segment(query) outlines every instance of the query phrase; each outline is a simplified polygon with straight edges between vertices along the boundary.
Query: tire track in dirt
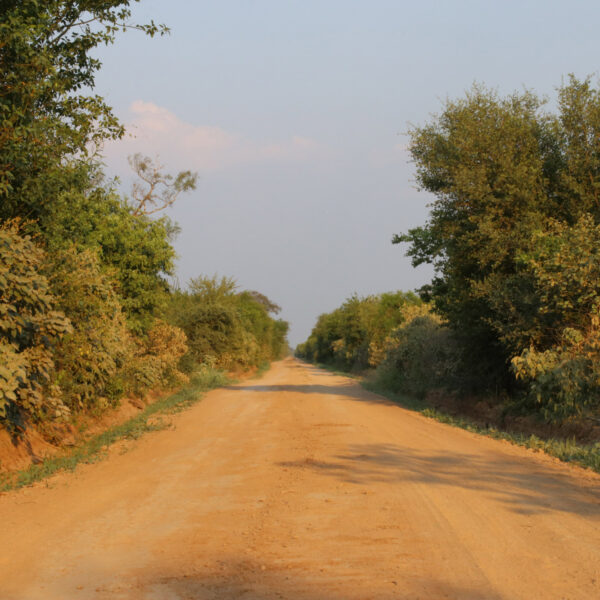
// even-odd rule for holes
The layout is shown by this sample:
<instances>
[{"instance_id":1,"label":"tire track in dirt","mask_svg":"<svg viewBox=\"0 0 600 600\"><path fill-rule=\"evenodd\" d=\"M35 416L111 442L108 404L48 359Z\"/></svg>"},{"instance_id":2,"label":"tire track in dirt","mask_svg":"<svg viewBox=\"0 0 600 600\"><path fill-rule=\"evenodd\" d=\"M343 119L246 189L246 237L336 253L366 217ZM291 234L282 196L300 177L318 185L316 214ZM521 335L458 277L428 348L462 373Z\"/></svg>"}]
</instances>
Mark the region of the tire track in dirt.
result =
<instances>
[{"instance_id":1,"label":"tire track in dirt","mask_svg":"<svg viewBox=\"0 0 600 600\"><path fill-rule=\"evenodd\" d=\"M527 450L438 423L402 409L351 381L289 359L275 364L264 377L210 392L201 403L173 418L173 429L150 433L103 461L0 498L0 600L177 600L286 598L292 600L393 599L595 599L600 597L600 477Z\"/></svg>"}]
</instances>

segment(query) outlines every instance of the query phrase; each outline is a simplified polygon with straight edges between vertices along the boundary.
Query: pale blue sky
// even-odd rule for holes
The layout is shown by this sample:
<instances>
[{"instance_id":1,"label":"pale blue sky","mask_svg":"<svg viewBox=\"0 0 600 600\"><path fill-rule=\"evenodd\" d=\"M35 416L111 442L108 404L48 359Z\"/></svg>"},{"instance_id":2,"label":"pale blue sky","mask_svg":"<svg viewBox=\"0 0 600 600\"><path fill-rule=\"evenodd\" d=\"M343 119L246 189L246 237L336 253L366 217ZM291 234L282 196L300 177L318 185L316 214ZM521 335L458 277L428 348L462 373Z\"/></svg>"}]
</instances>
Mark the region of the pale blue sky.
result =
<instances>
[{"instance_id":1,"label":"pale blue sky","mask_svg":"<svg viewBox=\"0 0 600 600\"><path fill-rule=\"evenodd\" d=\"M599 1L512 1L270 0L167 1L147 0L134 8L137 21L161 21L173 29L169 37L150 40L134 32L121 36L115 45L98 53L105 66L97 78L97 92L105 96L136 137L105 148L108 172L122 177L126 189L129 184L126 155L137 152L160 157L170 171L189 168L200 173L198 190L181 199L169 214L183 229L175 245L179 254L178 276L182 283L201 273L234 276L242 288L259 290L284 307L282 317L290 321L292 346L305 339L319 314L333 309L354 292L363 295L397 289L410 290L426 282L432 274L427 268L413 270L401 247L390 245L391 236L426 220L428 196L415 190L403 134L410 123L425 124L446 97L458 97L477 80L506 93L527 87L552 98L555 88L570 71L581 77L599 72Z\"/></svg>"}]
</instances>

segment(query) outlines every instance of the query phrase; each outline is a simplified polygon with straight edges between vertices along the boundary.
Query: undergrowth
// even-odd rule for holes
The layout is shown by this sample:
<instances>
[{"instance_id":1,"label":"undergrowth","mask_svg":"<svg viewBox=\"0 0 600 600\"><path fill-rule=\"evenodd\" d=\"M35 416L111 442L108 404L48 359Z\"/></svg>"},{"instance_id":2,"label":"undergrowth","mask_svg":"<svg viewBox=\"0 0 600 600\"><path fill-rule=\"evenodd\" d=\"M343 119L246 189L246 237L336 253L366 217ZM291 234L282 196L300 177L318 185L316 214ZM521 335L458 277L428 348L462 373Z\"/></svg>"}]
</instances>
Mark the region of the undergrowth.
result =
<instances>
[{"instance_id":1,"label":"undergrowth","mask_svg":"<svg viewBox=\"0 0 600 600\"><path fill-rule=\"evenodd\" d=\"M60 471L73 471L79 463L94 463L105 457L109 446L120 440L138 438L146 432L168 428L168 423L161 418L162 415L174 414L183 411L199 401L202 397L202 393L232 382L223 372L210 368L201 368L191 379L190 384L180 391L160 399L149 405L140 413L124 423L114 426L71 449L65 454L46 458L41 463L32 465L26 469L13 473L0 475L0 492L21 488L44 479Z\"/></svg>"},{"instance_id":2,"label":"undergrowth","mask_svg":"<svg viewBox=\"0 0 600 600\"><path fill-rule=\"evenodd\" d=\"M317 363L313 366L326 370L335 375L342 376L354 379L360 379L361 375L347 371L345 371L337 367L324 363Z\"/></svg>"},{"instance_id":3,"label":"undergrowth","mask_svg":"<svg viewBox=\"0 0 600 600\"><path fill-rule=\"evenodd\" d=\"M600 443L588 445L579 443L574 439L543 439L535 435L501 430L493 426L487 427L482 426L467 418L451 415L429 407L424 401L417 398L392 392L382 386L367 380L361 380L361 385L366 389L383 396L397 403L403 407L420 413L429 418L479 434L485 435L493 438L505 440L513 444L544 452L565 462L572 462L600 473Z\"/></svg>"},{"instance_id":4,"label":"undergrowth","mask_svg":"<svg viewBox=\"0 0 600 600\"><path fill-rule=\"evenodd\" d=\"M271 364L269 361L263 361L258 367L256 371L252 376L252 379L256 379L262 377L266 372L270 370Z\"/></svg>"}]
</instances>

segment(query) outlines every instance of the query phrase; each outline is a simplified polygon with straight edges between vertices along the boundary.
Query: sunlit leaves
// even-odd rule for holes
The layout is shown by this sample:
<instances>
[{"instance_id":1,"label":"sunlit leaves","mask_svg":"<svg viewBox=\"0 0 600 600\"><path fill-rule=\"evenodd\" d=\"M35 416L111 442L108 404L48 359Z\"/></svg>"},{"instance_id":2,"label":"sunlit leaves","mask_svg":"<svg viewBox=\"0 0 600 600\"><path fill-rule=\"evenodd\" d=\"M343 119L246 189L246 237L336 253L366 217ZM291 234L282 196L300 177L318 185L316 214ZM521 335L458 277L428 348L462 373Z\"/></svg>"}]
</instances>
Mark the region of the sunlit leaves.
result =
<instances>
[{"instance_id":1,"label":"sunlit leaves","mask_svg":"<svg viewBox=\"0 0 600 600\"><path fill-rule=\"evenodd\" d=\"M5 0L0 11L0 199L0 219L21 216L31 219L44 218L51 210L52 200L59 193L85 183L85 164L105 139L119 138L123 133L123 129L104 99L91 93L100 63L91 53L97 46L112 43L120 30L137 29L149 35L166 33L167 29L154 23L143 25L131 23L131 0Z\"/></svg>"},{"instance_id":2,"label":"sunlit leaves","mask_svg":"<svg viewBox=\"0 0 600 600\"><path fill-rule=\"evenodd\" d=\"M465 356L477 356L463 365L463 381L480 392L515 387L510 371L510 357L528 355L533 362L530 347L537 353L563 347L568 326L584 332L594 310L596 257L594 225L600 221L600 93L589 80L580 81L572 77L558 90L558 113L548 111L545 102L529 91L504 97L477 85L462 99L446 101L442 113L426 125L412 129L410 149L416 165L418 185L435 195L428 224L395 238L394 242L410 242L408 253L416 264L433 263L436 277L424 291L462 342ZM531 370L525 378L522 363L519 380L530 380ZM552 244L565 247L552 255ZM548 391L544 403L552 402L553 392ZM568 235L579 242L565 246Z\"/></svg>"},{"instance_id":3,"label":"sunlit leaves","mask_svg":"<svg viewBox=\"0 0 600 600\"><path fill-rule=\"evenodd\" d=\"M268 314L276 305L263 295L256 292L238 292L236 283L232 278L215 276L211 277L198 277L191 280L188 291L178 291L173 294L168 311L169 320L185 331L189 352L183 361L191 367L196 364L209 362L212 366L230 369L237 368L248 368L281 357L287 348L286 336L288 327L286 322L274 319Z\"/></svg>"},{"instance_id":4,"label":"sunlit leaves","mask_svg":"<svg viewBox=\"0 0 600 600\"><path fill-rule=\"evenodd\" d=\"M62 312L56 310L56 299L51 293L47 279L42 273L45 257L43 252L30 237L21 234L17 223L0 226L0 351L2 368L0 372L0 418L13 417L11 421L18 421L20 410L39 417L44 411L44 389L50 382L54 367L53 348L64 335L72 331L71 323Z\"/></svg>"}]
</instances>

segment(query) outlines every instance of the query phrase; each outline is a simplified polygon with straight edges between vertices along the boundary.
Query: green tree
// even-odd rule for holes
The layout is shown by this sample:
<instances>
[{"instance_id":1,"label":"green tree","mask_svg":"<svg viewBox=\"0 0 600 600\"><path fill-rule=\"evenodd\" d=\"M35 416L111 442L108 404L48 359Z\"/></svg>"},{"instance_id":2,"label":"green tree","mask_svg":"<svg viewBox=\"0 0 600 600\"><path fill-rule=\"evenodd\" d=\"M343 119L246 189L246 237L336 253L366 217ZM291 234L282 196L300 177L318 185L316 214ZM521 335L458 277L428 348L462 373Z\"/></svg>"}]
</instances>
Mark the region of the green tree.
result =
<instances>
[{"instance_id":1,"label":"green tree","mask_svg":"<svg viewBox=\"0 0 600 600\"><path fill-rule=\"evenodd\" d=\"M349 298L339 307L333 311L320 316L307 341L298 347L296 353L300 357L319 362L334 364L340 368L359 371L378 365L385 355L386 341L392 331L405 321L408 308L421 306L422 302L415 294L398 291L360 298L356 294Z\"/></svg>"},{"instance_id":2,"label":"green tree","mask_svg":"<svg viewBox=\"0 0 600 600\"><path fill-rule=\"evenodd\" d=\"M96 407L101 398L111 396L113 401L118 400L118 395L111 394L110 390L113 382L133 356L133 344L116 290L117 284L102 267L97 255L89 249L79 251L73 246L66 250L54 253L49 259L48 278L56 298L57 307L68 317L72 325L72 331L61 339L54 349L54 359L56 371L56 383L60 386L64 400L71 410L79 411Z\"/></svg>"},{"instance_id":3,"label":"green tree","mask_svg":"<svg viewBox=\"0 0 600 600\"><path fill-rule=\"evenodd\" d=\"M600 225L595 224L591 215L580 218L573 226L551 219L545 231L537 232L533 251L520 256L521 265L531 273L539 303L538 316L532 327L543 333L511 360L512 368L518 379L528 384L528 399L532 407L542 411L547 418L558 419L597 412L600 405Z\"/></svg>"},{"instance_id":4,"label":"green tree","mask_svg":"<svg viewBox=\"0 0 600 600\"><path fill-rule=\"evenodd\" d=\"M142 25L129 24L131 0L5 0L1 3L0 23L0 220L20 216L42 222L54 211L53 201L63 191L85 187L89 180L88 163L96 148L105 140L120 137L124 131L109 107L100 96L82 93L93 88L100 62L92 56L92 51L100 45L112 43L118 31L133 28L152 36L167 30L153 23Z\"/></svg>"},{"instance_id":5,"label":"green tree","mask_svg":"<svg viewBox=\"0 0 600 600\"><path fill-rule=\"evenodd\" d=\"M286 345L287 323L271 318L268 307L277 307L265 296L257 292L237 291L237 283L232 278L214 276L210 277L199 277L191 280L188 290L174 292L167 315L168 320L186 333L189 351L183 362L187 370L192 370L197 363L211 362L222 368L251 367L280 357Z\"/></svg>"},{"instance_id":6,"label":"green tree","mask_svg":"<svg viewBox=\"0 0 600 600\"><path fill-rule=\"evenodd\" d=\"M166 217L151 219L146 216L134 216L128 203L120 197L111 184L102 185L97 181L93 181L89 190L63 192L55 201L53 214L46 220L46 236L51 252L63 251L73 243L79 250L90 249L98 253L104 266L112 269L118 284L117 292L129 323L134 332L143 333L151 327L153 319L166 305L169 291L168 277L174 273L175 252L171 242L179 229Z\"/></svg>"},{"instance_id":7,"label":"green tree","mask_svg":"<svg viewBox=\"0 0 600 600\"><path fill-rule=\"evenodd\" d=\"M532 273L520 259L521 255L535 251L536 235L552 218L571 225L587 213L597 222L600 215L597 202L600 168L600 97L589 81L579 81L572 77L559 90L559 114L554 115L544 110L544 102L532 93L526 92L502 98L495 92L477 86L463 99L447 102L442 113L428 125L412 129L410 149L417 168L417 180L421 188L435 194L428 224L395 238L394 242L409 242L413 264L430 263L436 268L432 284L421 290L426 298L431 298L465 349L464 380L480 390L511 386L510 358L532 344L544 349L556 338L556 331L538 316L542 301Z\"/></svg>"}]
</instances>

